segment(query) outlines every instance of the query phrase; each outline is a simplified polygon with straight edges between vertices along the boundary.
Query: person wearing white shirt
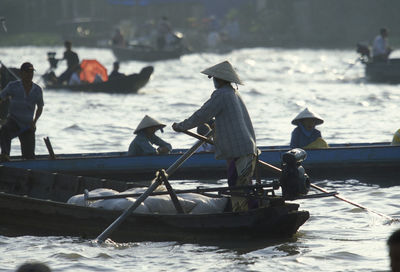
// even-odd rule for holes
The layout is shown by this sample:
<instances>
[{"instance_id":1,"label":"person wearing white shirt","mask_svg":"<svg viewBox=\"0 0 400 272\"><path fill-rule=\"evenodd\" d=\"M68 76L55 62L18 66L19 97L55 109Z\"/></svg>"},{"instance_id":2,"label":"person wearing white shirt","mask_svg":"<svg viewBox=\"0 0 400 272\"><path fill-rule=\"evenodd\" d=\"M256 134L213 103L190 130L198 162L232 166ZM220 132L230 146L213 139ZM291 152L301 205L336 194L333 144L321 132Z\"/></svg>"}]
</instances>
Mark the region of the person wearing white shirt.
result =
<instances>
[{"instance_id":1,"label":"person wearing white shirt","mask_svg":"<svg viewBox=\"0 0 400 272\"><path fill-rule=\"evenodd\" d=\"M373 48L372 52L373 56L373 61L376 62L384 62L388 60L389 54L390 54L392 50L388 45L388 41L387 36L388 38L388 32L386 28L382 28L379 35L375 37L373 44Z\"/></svg>"}]
</instances>

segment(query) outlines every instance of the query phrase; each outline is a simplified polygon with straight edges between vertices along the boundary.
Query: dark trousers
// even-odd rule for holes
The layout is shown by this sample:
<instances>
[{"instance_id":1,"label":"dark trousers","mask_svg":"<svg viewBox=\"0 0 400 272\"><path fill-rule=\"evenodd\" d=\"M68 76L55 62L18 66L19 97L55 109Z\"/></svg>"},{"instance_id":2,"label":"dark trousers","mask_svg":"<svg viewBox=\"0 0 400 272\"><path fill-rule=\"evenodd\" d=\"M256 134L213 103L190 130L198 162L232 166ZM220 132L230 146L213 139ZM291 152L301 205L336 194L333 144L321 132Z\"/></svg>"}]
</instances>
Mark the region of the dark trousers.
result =
<instances>
[{"instance_id":1,"label":"dark trousers","mask_svg":"<svg viewBox=\"0 0 400 272\"><path fill-rule=\"evenodd\" d=\"M5 154L10 155L11 143L12 139L18 137L21 145L21 151L23 159L35 159L35 152L34 154L35 147L35 131L31 128L20 128L16 122L12 119L8 118L5 124L1 127L0 134L0 138L1 154Z\"/></svg>"},{"instance_id":2,"label":"dark trousers","mask_svg":"<svg viewBox=\"0 0 400 272\"><path fill-rule=\"evenodd\" d=\"M68 84L68 80L69 81L72 74L73 74L73 70L68 68L68 69L61 74L58 78L58 83L61 84L66 81Z\"/></svg>"}]
</instances>

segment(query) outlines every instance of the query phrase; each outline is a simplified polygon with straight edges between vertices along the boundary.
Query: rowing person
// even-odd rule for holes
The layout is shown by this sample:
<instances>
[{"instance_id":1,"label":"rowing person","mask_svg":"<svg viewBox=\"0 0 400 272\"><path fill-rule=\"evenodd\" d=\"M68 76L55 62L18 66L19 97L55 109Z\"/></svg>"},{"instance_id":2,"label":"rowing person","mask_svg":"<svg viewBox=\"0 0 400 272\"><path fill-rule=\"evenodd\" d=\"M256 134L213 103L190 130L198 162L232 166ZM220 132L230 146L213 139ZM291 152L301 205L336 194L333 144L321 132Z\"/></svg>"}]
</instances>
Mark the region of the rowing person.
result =
<instances>
[{"instance_id":1,"label":"rowing person","mask_svg":"<svg viewBox=\"0 0 400 272\"><path fill-rule=\"evenodd\" d=\"M161 123L157 120L147 115L146 115L139 124L134 133L136 136L129 146L128 155L129 156L149 155L166 154L172 150L172 146L168 143L163 140L159 137L154 134L158 130L164 131L162 130L166 125ZM155 149L154 145L159 146Z\"/></svg>"},{"instance_id":2,"label":"rowing person","mask_svg":"<svg viewBox=\"0 0 400 272\"><path fill-rule=\"evenodd\" d=\"M325 148L329 147L328 145L322 137L320 131L314 127L321 124L325 121L317 114L311 111L307 108L306 108L301 112L293 119L291 123L297 126L293 131L291 135L290 148L301 148L306 149L321 148Z\"/></svg>"},{"instance_id":3,"label":"rowing person","mask_svg":"<svg viewBox=\"0 0 400 272\"><path fill-rule=\"evenodd\" d=\"M215 145L215 157L218 159L223 159L227 161L228 173L228 182L229 186L251 185L256 162L257 147L256 146L256 139L252 123L246 107L237 89L233 88L232 83L239 84L243 84L236 72L228 61L224 61L201 72L213 80L216 89L212 94L209 100L204 103L194 114L187 119L179 123L173 123L172 128L176 131L180 132L191 129L206 123L214 117L215 121L214 141ZM247 211L252 203L243 197L233 196L231 197L233 211Z\"/></svg>"}]
</instances>

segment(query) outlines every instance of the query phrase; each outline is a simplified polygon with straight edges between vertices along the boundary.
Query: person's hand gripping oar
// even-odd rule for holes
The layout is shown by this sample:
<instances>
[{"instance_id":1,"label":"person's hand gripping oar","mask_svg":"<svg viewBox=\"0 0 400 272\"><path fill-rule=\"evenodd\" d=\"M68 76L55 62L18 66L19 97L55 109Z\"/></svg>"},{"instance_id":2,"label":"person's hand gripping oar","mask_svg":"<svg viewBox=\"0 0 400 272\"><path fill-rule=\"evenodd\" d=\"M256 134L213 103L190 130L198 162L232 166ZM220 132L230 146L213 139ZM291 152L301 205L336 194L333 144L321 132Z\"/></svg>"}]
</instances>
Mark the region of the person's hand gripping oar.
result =
<instances>
[{"instance_id":1,"label":"person's hand gripping oar","mask_svg":"<svg viewBox=\"0 0 400 272\"><path fill-rule=\"evenodd\" d=\"M334 197L338 199L348 203L364 210L378 215L387 219L393 222L400 222L400 219L389 216L375 211L368 208L364 206L349 200L336 194L335 193ZM263 161L259 160L259 164L265 169L273 172L280 175L283 171L279 168L274 166ZM181 131L184 133L195 138L200 139L206 142L213 144L212 140L208 139L208 138L198 134L188 131ZM329 192L322 188L314 184L310 183L310 186L320 191L325 193L329 193Z\"/></svg>"}]
</instances>

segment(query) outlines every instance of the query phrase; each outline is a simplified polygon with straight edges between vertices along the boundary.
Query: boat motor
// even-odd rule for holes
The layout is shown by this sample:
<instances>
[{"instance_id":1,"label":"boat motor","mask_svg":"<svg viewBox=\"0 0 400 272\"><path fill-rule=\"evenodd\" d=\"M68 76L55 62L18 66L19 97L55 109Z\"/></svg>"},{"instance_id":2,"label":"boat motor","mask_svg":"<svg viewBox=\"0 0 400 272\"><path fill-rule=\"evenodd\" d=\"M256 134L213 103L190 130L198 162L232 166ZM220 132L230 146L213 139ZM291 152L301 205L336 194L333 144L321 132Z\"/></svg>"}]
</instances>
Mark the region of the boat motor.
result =
<instances>
[{"instance_id":1,"label":"boat motor","mask_svg":"<svg viewBox=\"0 0 400 272\"><path fill-rule=\"evenodd\" d=\"M310 181L308 176L303 168L302 163L306 158L307 154L304 150L299 148L294 149L290 150L282 155L282 173L280 179L280 183L282 190L282 195L287 199L293 199L299 196L307 194L309 190L310 186Z\"/></svg>"},{"instance_id":2,"label":"boat motor","mask_svg":"<svg viewBox=\"0 0 400 272\"><path fill-rule=\"evenodd\" d=\"M47 52L48 61L50 65L51 70L52 69L56 69L58 64L58 62L59 60L55 58L56 52Z\"/></svg>"}]
</instances>

